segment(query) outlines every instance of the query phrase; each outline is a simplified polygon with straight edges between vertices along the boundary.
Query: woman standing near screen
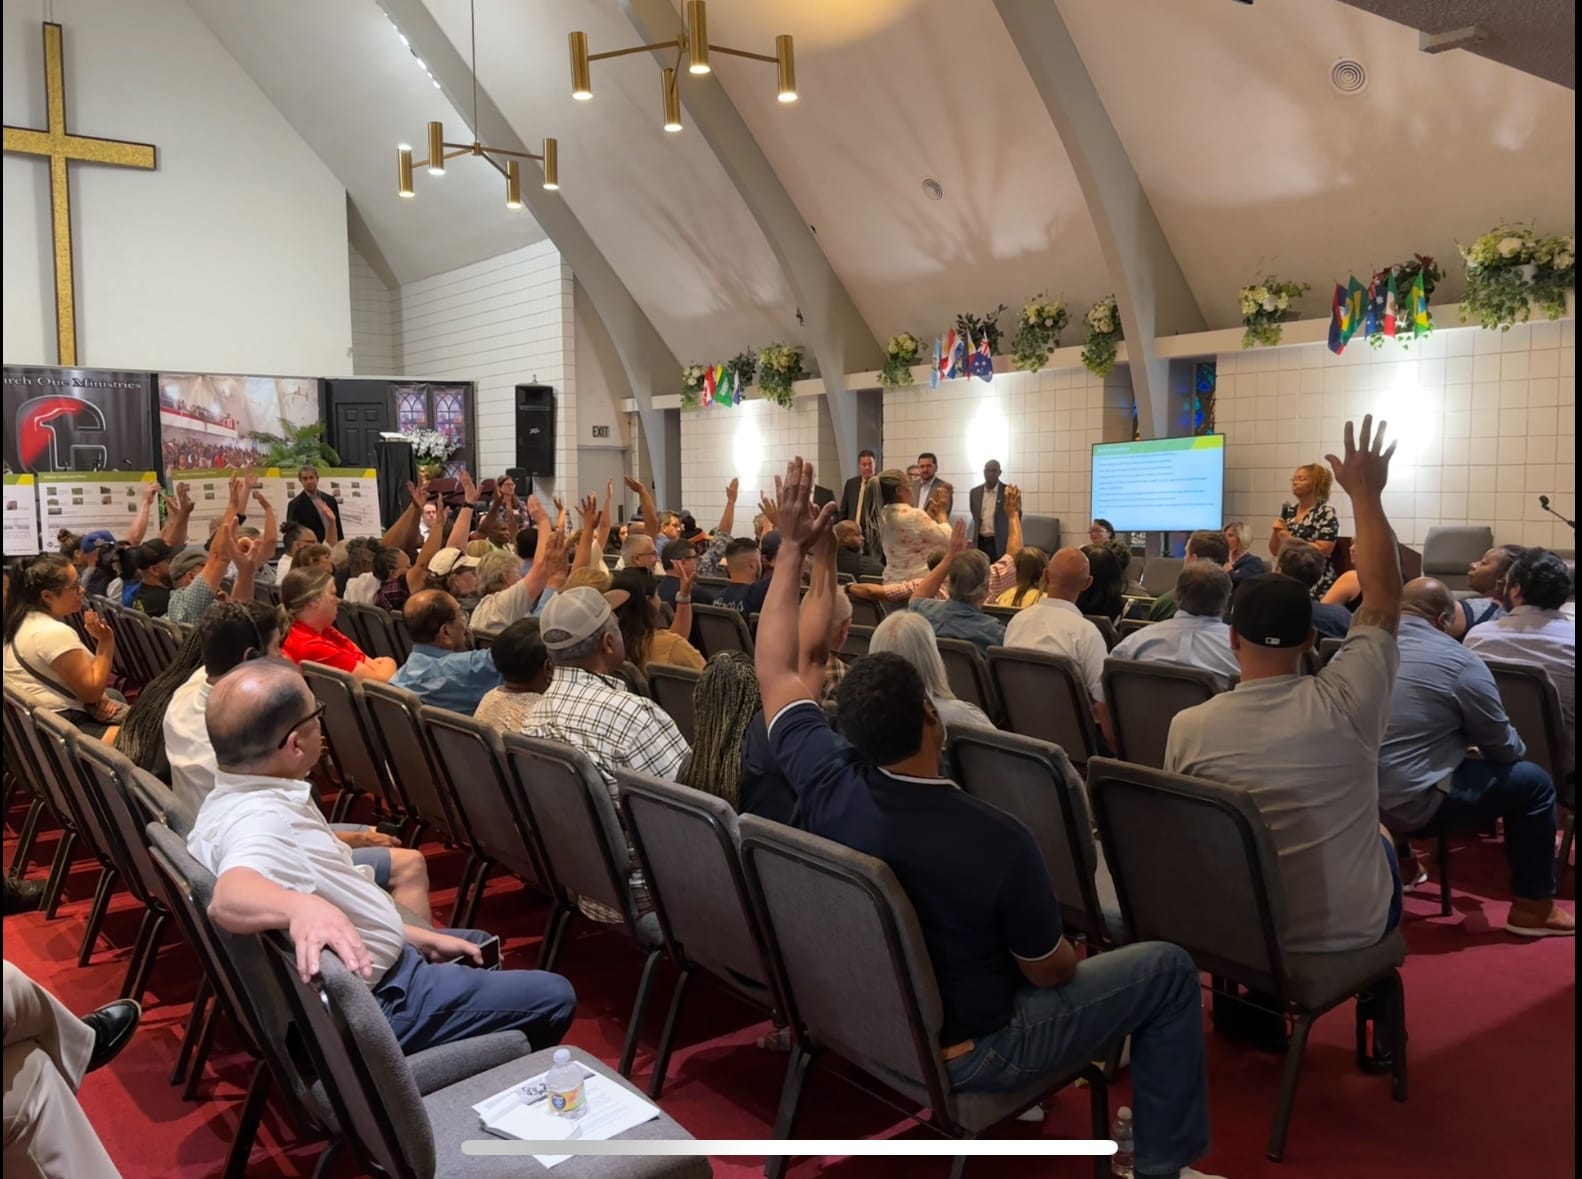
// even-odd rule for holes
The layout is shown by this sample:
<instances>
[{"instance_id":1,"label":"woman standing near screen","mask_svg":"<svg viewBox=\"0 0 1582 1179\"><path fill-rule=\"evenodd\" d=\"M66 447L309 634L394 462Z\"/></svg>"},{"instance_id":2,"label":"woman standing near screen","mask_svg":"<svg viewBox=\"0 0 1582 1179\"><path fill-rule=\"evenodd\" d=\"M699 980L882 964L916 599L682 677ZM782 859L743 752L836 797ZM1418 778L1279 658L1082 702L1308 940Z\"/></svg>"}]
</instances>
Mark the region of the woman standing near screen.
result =
<instances>
[{"instance_id":1,"label":"woman standing near screen","mask_svg":"<svg viewBox=\"0 0 1582 1179\"><path fill-rule=\"evenodd\" d=\"M1297 467L1291 478L1291 490L1296 502L1286 502L1273 526L1270 543L1271 555L1278 556L1281 546L1289 536L1312 543L1325 557L1324 574L1312 591L1313 598L1321 598L1335 580L1335 572L1330 558L1339 534L1339 520L1327 501L1333 478L1329 469L1320 462Z\"/></svg>"}]
</instances>

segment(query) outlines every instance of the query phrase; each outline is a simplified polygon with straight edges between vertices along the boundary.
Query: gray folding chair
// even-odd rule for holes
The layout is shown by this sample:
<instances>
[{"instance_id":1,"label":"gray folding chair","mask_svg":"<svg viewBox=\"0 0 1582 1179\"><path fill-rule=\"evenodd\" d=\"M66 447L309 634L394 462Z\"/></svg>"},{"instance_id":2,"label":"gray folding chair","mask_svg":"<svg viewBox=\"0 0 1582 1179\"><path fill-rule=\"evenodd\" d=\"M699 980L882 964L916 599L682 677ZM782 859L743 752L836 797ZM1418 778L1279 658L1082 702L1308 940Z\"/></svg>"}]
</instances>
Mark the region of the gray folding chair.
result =
<instances>
[{"instance_id":1,"label":"gray folding chair","mask_svg":"<svg viewBox=\"0 0 1582 1179\"><path fill-rule=\"evenodd\" d=\"M394 657L398 664L404 664L411 653L413 642L404 615L399 612L392 612L387 614L387 621L394 648Z\"/></svg>"},{"instance_id":2,"label":"gray folding chair","mask_svg":"<svg viewBox=\"0 0 1582 1179\"><path fill-rule=\"evenodd\" d=\"M780 1007L763 931L748 894L740 860L740 836L735 811L722 799L681 785L618 768L622 815L631 844L640 861L666 952L681 971L659 1044L649 1090L650 1097L660 1097L688 983L696 971L703 971L758 1008L773 1012Z\"/></svg>"},{"instance_id":3,"label":"gray folding chair","mask_svg":"<svg viewBox=\"0 0 1582 1179\"><path fill-rule=\"evenodd\" d=\"M1247 791L1100 757L1089 765L1089 787L1106 855L1126 922L1137 940L1169 941L1187 950L1203 971L1273 997L1295 1019L1266 1156L1278 1162L1283 1156L1305 1045L1315 1019L1362 992L1377 988L1380 1031L1389 1028L1393 1098L1407 1099L1405 999L1398 970L1407 948L1399 929L1362 950L1327 953L1293 953L1284 948L1287 901L1272 836ZM1366 1058L1366 1029L1359 1009L1357 1045L1359 1064Z\"/></svg>"},{"instance_id":4,"label":"gray folding chair","mask_svg":"<svg viewBox=\"0 0 1582 1179\"><path fill-rule=\"evenodd\" d=\"M1557 883L1568 866L1575 831L1575 739L1568 739L1557 689L1547 672L1535 665L1488 661L1509 719L1526 745L1526 758L1543 767L1554 782L1561 809L1565 812L1561 827L1562 835L1556 869Z\"/></svg>"},{"instance_id":5,"label":"gray folding chair","mask_svg":"<svg viewBox=\"0 0 1582 1179\"><path fill-rule=\"evenodd\" d=\"M398 663L402 662L393 632L390 612L382 607L361 603L349 603L354 624L358 629L357 642L369 658L391 658Z\"/></svg>"},{"instance_id":6,"label":"gray folding chair","mask_svg":"<svg viewBox=\"0 0 1582 1179\"><path fill-rule=\"evenodd\" d=\"M1084 771L1088 759L1098 753L1097 730L1085 681L1073 661L1062 655L1022 648L991 647L987 655L991 679L1010 730L1060 745L1080 774Z\"/></svg>"},{"instance_id":7,"label":"gray folding chair","mask_svg":"<svg viewBox=\"0 0 1582 1179\"><path fill-rule=\"evenodd\" d=\"M1048 869L1065 926L1081 935L1091 948L1102 949L1128 940L1111 879L1097 847L1084 785L1061 747L1033 738L983 729L960 729L951 733L944 750L951 778L966 792L1021 820L1033 834Z\"/></svg>"},{"instance_id":8,"label":"gray folding chair","mask_svg":"<svg viewBox=\"0 0 1582 1179\"><path fill-rule=\"evenodd\" d=\"M637 665L630 660L625 660L618 673L625 683L628 691L636 695L647 697L652 697L647 676Z\"/></svg>"},{"instance_id":9,"label":"gray folding chair","mask_svg":"<svg viewBox=\"0 0 1582 1179\"><path fill-rule=\"evenodd\" d=\"M548 1070L555 1049L532 1052L518 1032L512 1047L499 1037L482 1037L429 1052L447 1052L448 1059L414 1068L415 1058L403 1056L387 1021L365 983L344 968L332 951L324 951L314 982L303 984L296 970L294 952L278 934L265 938L271 976L288 997L296 1018L287 1030L286 1049L304 1062L339 1127L319 1161L317 1174L328 1174L331 1160L348 1146L376 1172L398 1179L427 1179L439 1175L486 1179L553 1174L530 1156L477 1156L462 1153L465 1140L489 1137L479 1126L472 1105ZM637 1179L690 1179L712 1173L705 1156L636 1156L619 1161L619 1174ZM679 1124L664 1114L616 1137L621 1139L670 1140L691 1138ZM581 1049L570 1048L573 1059L608 1082L636 1091ZM572 1176L613 1173L608 1168L570 1165Z\"/></svg>"},{"instance_id":10,"label":"gray folding chair","mask_svg":"<svg viewBox=\"0 0 1582 1179\"><path fill-rule=\"evenodd\" d=\"M104 849L102 822L97 813L89 808L75 761L74 744L79 731L47 709L39 708L26 713L24 728L62 832L56 850L42 902L46 918L54 919L69 878L75 852L86 850L101 867L99 888L107 889L113 885L116 872Z\"/></svg>"},{"instance_id":11,"label":"gray folding chair","mask_svg":"<svg viewBox=\"0 0 1582 1179\"><path fill-rule=\"evenodd\" d=\"M1106 651L1113 650L1119 641L1119 633L1114 622L1106 616L1094 614L1087 614L1083 616L1098 629L1106 644Z\"/></svg>"},{"instance_id":12,"label":"gray folding chair","mask_svg":"<svg viewBox=\"0 0 1582 1179\"><path fill-rule=\"evenodd\" d=\"M695 735L693 695L701 673L690 669L655 663L648 667L648 683L653 698L675 722L690 747Z\"/></svg>"},{"instance_id":13,"label":"gray folding chair","mask_svg":"<svg viewBox=\"0 0 1582 1179\"><path fill-rule=\"evenodd\" d=\"M423 734L419 717L421 702L415 694L393 685L370 680L358 683L370 726L389 772L393 790L404 800L408 817L403 832L406 844L416 847L424 828L430 829L447 845L472 850L472 835L449 790L449 786L436 767L432 753Z\"/></svg>"},{"instance_id":14,"label":"gray folding chair","mask_svg":"<svg viewBox=\"0 0 1582 1179\"><path fill-rule=\"evenodd\" d=\"M25 875L40 822L46 819L61 823L53 797L40 764L32 733L31 708L18 690L11 685L4 686L4 754L7 771L32 796L7 873L20 879Z\"/></svg>"},{"instance_id":15,"label":"gray folding chair","mask_svg":"<svg viewBox=\"0 0 1582 1179\"><path fill-rule=\"evenodd\" d=\"M1019 615L1021 607L1005 607L987 604L981 607L985 614L1003 623L1007 624Z\"/></svg>"},{"instance_id":16,"label":"gray folding chair","mask_svg":"<svg viewBox=\"0 0 1582 1179\"><path fill-rule=\"evenodd\" d=\"M540 955L539 968L552 971L564 944L566 927L579 912L579 901L589 901L620 917L620 928L646 959L636 995L618 1071L629 1077L656 965L664 953L658 917L640 909L633 894L635 858L629 848L609 787L586 755L568 746L510 733L504 740L506 765L540 838L547 876L556 905Z\"/></svg>"},{"instance_id":17,"label":"gray folding chair","mask_svg":"<svg viewBox=\"0 0 1582 1179\"><path fill-rule=\"evenodd\" d=\"M1184 562L1183 558L1158 556L1146 557L1139 579L1144 588L1155 597L1173 591Z\"/></svg>"},{"instance_id":18,"label":"gray folding chair","mask_svg":"<svg viewBox=\"0 0 1582 1179\"><path fill-rule=\"evenodd\" d=\"M1001 716L1000 705L990 678L987 664L979 647L969 640L945 638L938 638L937 643L950 688L957 698L977 706L992 720Z\"/></svg>"},{"instance_id":19,"label":"gray folding chair","mask_svg":"<svg viewBox=\"0 0 1582 1179\"><path fill-rule=\"evenodd\" d=\"M702 653L706 659L722 651L740 651L752 656L754 645L742 612L725 607L698 604L693 606L694 631L698 636Z\"/></svg>"},{"instance_id":20,"label":"gray folding chair","mask_svg":"<svg viewBox=\"0 0 1582 1179\"><path fill-rule=\"evenodd\" d=\"M544 844L508 773L500 731L472 718L424 704L419 713L424 736L434 750L436 763L473 839L450 925L457 928L470 928L491 870L502 867L533 891L554 893L546 864Z\"/></svg>"},{"instance_id":21,"label":"gray folding chair","mask_svg":"<svg viewBox=\"0 0 1582 1179\"><path fill-rule=\"evenodd\" d=\"M1123 618L1117 625L1117 635L1122 639L1152 624L1149 620L1141 618Z\"/></svg>"},{"instance_id":22,"label":"gray folding chair","mask_svg":"<svg viewBox=\"0 0 1582 1179\"><path fill-rule=\"evenodd\" d=\"M378 755L356 676L338 669L312 662L303 662L300 669L312 693L325 707L322 726L340 789L330 814L331 822L343 822L359 797L372 801L375 818L388 810L405 818L405 802L395 790L383 758Z\"/></svg>"},{"instance_id":23,"label":"gray folding chair","mask_svg":"<svg viewBox=\"0 0 1582 1179\"><path fill-rule=\"evenodd\" d=\"M848 630L847 639L838 654L848 662L853 661L868 653L875 627L852 625Z\"/></svg>"},{"instance_id":24,"label":"gray folding chair","mask_svg":"<svg viewBox=\"0 0 1582 1179\"><path fill-rule=\"evenodd\" d=\"M859 626L874 628L882 621L888 612L883 604L877 601L848 594L852 607L852 623L854 627Z\"/></svg>"},{"instance_id":25,"label":"gray folding chair","mask_svg":"<svg viewBox=\"0 0 1582 1179\"><path fill-rule=\"evenodd\" d=\"M956 1092L940 1053L942 1003L934 970L913 907L889 868L881 861L808 833L748 815L740 817L744 870L785 985L786 1014L795 1033L774 1133L776 1139L791 1138L809 1065L827 1048L931 1112L927 1126L951 1137L974 1137L1023 1111L1080 1077L1089 1081L1093 1137L1108 1133L1107 1088L1101 1071L1086 1063L1005 1092ZM772 1157L765 1172L772 1179L781 1179L790 1160ZM1094 1159L1094 1175L1107 1175L1109 1164L1101 1157ZM952 1178L960 1177L967 1159L956 1158Z\"/></svg>"},{"instance_id":26,"label":"gray folding chair","mask_svg":"<svg viewBox=\"0 0 1582 1179\"><path fill-rule=\"evenodd\" d=\"M1197 667L1159 661L1109 658L1105 662L1103 674L1104 693L1119 759L1162 769L1171 722L1178 713L1206 701L1226 688L1226 679L1214 673Z\"/></svg>"}]
</instances>

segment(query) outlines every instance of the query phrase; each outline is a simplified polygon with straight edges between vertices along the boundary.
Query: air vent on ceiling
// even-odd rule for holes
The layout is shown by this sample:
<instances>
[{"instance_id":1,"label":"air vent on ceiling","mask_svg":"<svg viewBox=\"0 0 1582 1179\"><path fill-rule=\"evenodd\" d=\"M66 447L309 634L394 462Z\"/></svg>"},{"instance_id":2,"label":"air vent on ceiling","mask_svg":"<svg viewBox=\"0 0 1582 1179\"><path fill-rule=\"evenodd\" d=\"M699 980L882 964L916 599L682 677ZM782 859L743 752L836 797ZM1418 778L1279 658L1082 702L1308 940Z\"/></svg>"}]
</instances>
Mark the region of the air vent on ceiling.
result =
<instances>
[{"instance_id":1,"label":"air vent on ceiling","mask_svg":"<svg viewBox=\"0 0 1582 1179\"><path fill-rule=\"evenodd\" d=\"M922 182L922 190L927 197L932 200L938 200L942 199L943 193L942 185L936 180L932 178L925 178Z\"/></svg>"},{"instance_id":2,"label":"air vent on ceiling","mask_svg":"<svg viewBox=\"0 0 1582 1179\"><path fill-rule=\"evenodd\" d=\"M1331 84L1338 93L1349 96L1359 93L1366 88L1368 81L1366 70L1360 62L1350 59L1339 59L1331 66L1330 77Z\"/></svg>"}]
</instances>

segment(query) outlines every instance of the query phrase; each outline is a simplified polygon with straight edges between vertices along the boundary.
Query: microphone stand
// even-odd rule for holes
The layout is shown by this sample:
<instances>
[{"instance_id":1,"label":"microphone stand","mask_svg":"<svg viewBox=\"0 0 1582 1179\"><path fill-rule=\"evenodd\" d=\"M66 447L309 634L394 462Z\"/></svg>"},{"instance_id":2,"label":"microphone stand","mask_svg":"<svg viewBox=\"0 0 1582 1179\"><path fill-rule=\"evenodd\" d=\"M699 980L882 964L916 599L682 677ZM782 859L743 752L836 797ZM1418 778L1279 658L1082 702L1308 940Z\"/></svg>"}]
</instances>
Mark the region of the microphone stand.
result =
<instances>
[{"instance_id":1,"label":"microphone stand","mask_svg":"<svg viewBox=\"0 0 1582 1179\"><path fill-rule=\"evenodd\" d=\"M1551 507L1547 496L1539 496L1542 509L1559 519L1575 532L1576 526L1575 521L1567 518Z\"/></svg>"}]
</instances>

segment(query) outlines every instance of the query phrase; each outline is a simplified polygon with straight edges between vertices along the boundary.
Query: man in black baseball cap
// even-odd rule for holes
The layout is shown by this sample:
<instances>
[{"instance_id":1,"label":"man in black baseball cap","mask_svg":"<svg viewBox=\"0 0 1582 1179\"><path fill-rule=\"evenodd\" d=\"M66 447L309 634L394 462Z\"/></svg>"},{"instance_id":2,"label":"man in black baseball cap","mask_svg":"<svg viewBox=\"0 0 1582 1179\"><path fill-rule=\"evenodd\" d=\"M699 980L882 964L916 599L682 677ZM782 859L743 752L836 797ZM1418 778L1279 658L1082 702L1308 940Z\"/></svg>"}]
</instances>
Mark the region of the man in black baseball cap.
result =
<instances>
[{"instance_id":1,"label":"man in black baseball cap","mask_svg":"<svg viewBox=\"0 0 1582 1179\"><path fill-rule=\"evenodd\" d=\"M141 583L132 600L132 606L154 618L166 615L172 587L171 562L176 550L168 543L157 537L143 543L137 549L137 562Z\"/></svg>"},{"instance_id":2,"label":"man in black baseball cap","mask_svg":"<svg viewBox=\"0 0 1582 1179\"><path fill-rule=\"evenodd\" d=\"M1295 673L1300 654L1311 646L1314 640L1312 617L1312 599L1306 587L1295 579L1276 572L1247 578L1237 590L1232 612L1233 647L1239 648L1239 644L1250 644L1267 651L1291 652L1291 673Z\"/></svg>"}]
</instances>

